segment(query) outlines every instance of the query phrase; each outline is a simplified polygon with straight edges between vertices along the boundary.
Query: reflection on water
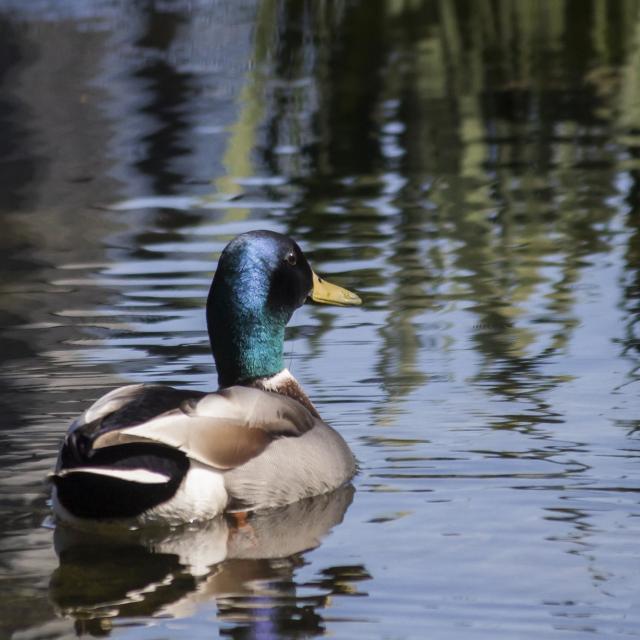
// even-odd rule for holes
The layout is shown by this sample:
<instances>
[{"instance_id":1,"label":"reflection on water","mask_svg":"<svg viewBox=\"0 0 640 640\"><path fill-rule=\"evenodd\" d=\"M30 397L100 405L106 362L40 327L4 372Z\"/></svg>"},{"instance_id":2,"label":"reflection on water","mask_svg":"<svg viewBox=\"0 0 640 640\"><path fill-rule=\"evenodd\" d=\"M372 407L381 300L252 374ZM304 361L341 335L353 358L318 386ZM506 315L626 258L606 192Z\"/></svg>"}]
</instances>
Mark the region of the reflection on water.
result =
<instances>
[{"instance_id":1,"label":"reflection on water","mask_svg":"<svg viewBox=\"0 0 640 640\"><path fill-rule=\"evenodd\" d=\"M297 637L330 634L340 637L607 637L637 635L638 461L640 358L640 82L640 3L636 0L379 0L369 2L262 0L144 3L0 0L0 270L1 274L0 463L0 635L18 638L58 637L82 631L138 640L155 637ZM202 308L217 257L230 237L252 228L271 228L299 239L318 271L363 294L362 309L303 308L288 331L287 362L326 417L344 434L362 463L353 503L339 527L345 502L279 520L263 515L243 530L222 521L160 539L75 536L53 532L39 526L49 512L43 478L52 466L59 440L69 420L106 389L128 381L156 381L209 390L215 381ZM191 550L213 554L199 561Z\"/></svg>"},{"instance_id":2,"label":"reflection on water","mask_svg":"<svg viewBox=\"0 0 640 640\"><path fill-rule=\"evenodd\" d=\"M368 578L362 567L330 567L325 570L326 579L317 584L300 585L302 594L298 595L293 571L305 563L302 553L318 546L330 529L341 521L353 495L353 487L346 487L333 494L310 499L279 509L253 514L243 523L221 518L207 523L170 530L130 531L104 527L91 531L78 531L61 526L55 530L54 543L61 565L52 573L49 595L58 612L76 619L76 630L97 635L110 629L114 617L128 618L146 616L178 618L197 615L200 609L216 605L222 622L237 622L244 628L269 629L276 634L282 626L308 633L322 632L322 611L331 595L344 591L344 584Z\"/></svg>"}]
</instances>

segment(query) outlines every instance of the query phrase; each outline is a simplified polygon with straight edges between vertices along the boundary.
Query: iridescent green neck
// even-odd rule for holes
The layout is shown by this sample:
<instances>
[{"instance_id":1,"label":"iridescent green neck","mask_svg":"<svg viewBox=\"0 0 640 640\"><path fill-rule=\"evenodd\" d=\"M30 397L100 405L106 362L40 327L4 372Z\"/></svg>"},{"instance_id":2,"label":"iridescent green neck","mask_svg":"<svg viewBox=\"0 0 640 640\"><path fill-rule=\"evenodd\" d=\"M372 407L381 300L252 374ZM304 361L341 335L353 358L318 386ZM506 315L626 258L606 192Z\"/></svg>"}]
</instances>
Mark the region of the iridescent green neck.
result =
<instances>
[{"instance_id":1,"label":"iridescent green neck","mask_svg":"<svg viewBox=\"0 0 640 640\"><path fill-rule=\"evenodd\" d=\"M219 385L225 387L276 374L284 369L283 351L284 347L284 327L268 316L253 313L249 310L217 305L209 316L209 329L212 349L216 363Z\"/></svg>"},{"instance_id":2,"label":"iridescent green neck","mask_svg":"<svg viewBox=\"0 0 640 640\"><path fill-rule=\"evenodd\" d=\"M284 369L283 357L285 328L293 310L272 307L269 303L270 284L267 271L259 268L251 269L228 269L224 264L216 273L209 295L207 306L207 321L211 345L218 373L219 386L224 387L276 374Z\"/></svg>"}]
</instances>

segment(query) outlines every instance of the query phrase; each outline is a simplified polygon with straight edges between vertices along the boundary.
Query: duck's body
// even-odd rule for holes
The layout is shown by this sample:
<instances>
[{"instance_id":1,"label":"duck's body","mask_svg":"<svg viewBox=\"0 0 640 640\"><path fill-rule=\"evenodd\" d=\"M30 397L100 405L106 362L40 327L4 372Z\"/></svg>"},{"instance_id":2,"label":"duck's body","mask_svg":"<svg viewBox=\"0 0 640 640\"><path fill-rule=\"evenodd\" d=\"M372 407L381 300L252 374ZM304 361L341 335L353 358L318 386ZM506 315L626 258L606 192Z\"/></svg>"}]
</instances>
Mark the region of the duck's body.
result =
<instances>
[{"instance_id":1,"label":"duck's body","mask_svg":"<svg viewBox=\"0 0 640 640\"><path fill-rule=\"evenodd\" d=\"M162 522L171 524L211 518L227 510L248 510L278 506L330 491L348 482L357 469L354 458L343 438L319 418L318 413L294 377L282 366L284 327L294 310L311 295L320 302L359 304L357 296L316 278L295 242L271 232L254 232L237 237L223 252L207 303L207 318L221 389L209 394L156 385L133 385L116 389L98 400L69 427L52 480L54 509L59 518L69 521L128 519L141 524Z\"/></svg>"}]
</instances>

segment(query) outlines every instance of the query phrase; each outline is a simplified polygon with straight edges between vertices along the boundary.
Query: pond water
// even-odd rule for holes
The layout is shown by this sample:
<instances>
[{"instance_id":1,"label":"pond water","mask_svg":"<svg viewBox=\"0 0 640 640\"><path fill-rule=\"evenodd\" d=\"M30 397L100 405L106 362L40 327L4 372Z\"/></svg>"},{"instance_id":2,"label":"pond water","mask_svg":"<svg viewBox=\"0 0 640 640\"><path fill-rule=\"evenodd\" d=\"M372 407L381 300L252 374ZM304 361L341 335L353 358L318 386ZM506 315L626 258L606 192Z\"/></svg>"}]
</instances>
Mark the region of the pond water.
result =
<instances>
[{"instance_id":1,"label":"pond water","mask_svg":"<svg viewBox=\"0 0 640 640\"><path fill-rule=\"evenodd\" d=\"M231 638L612 638L640 636L640 3L635 0L320 1L184 0L138 3L116 0L0 0L0 563L0 637L27 640L89 636L131 640ZM361 463L353 488L253 518L249 529L233 529L224 521L166 531L82 534L51 525L46 478L69 421L106 390L128 382L158 382L205 391L217 386L202 312L209 283L222 247L236 234L259 227L284 232L298 240L318 272L362 295L362 308L302 307L287 332L286 361L326 419L344 435Z\"/></svg>"}]
</instances>

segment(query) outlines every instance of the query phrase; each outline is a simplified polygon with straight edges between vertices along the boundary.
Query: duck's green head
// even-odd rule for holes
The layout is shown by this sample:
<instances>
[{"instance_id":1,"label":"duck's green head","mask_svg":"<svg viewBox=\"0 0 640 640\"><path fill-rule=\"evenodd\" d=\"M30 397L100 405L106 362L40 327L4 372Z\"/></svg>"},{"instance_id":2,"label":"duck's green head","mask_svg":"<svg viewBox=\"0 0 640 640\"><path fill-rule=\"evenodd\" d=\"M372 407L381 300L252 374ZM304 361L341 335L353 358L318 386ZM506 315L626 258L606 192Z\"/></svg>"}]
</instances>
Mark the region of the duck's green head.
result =
<instances>
[{"instance_id":1,"label":"duck's green head","mask_svg":"<svg viewBox=\"0 0 640 640\"><path fill-rule=\"evenodd\" d=\"M283 370L284 330L294 311L309 299L319 302L344 306L361 304L360 298L347 290L324 281L315 274L297 244L287 236L269 231L253 231L238 236L227 245L220 258L207 301L207 323L212 348L218 372L219 384L223 387L273 375Z\"/></svg>"}]
</instances>

